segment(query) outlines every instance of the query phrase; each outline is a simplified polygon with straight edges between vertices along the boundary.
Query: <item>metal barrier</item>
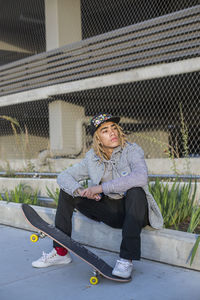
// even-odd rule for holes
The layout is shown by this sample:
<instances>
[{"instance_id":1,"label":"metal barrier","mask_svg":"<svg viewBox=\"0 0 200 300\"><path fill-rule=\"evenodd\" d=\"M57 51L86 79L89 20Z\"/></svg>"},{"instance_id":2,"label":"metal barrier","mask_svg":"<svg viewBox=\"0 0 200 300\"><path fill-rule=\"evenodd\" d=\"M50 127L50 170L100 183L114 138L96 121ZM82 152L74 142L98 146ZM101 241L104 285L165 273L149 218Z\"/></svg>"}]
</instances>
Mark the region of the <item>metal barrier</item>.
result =
<instances>
[{"instance_id":1,"label":"metal barrier","mask_svg":"<svg viewBox=\"0 0 200 300\"><path fill-rule=\"evenodd\" d=\"M38 172L16 172L12 173L12 176L18 176L38 178L45 177L49 177L49 178L53 177L57 177L60 173ZM161 174L148 174L149 179L153 178L178 179L185 179L196 180L200 179L200 175L179 175ZM0 176L4 176L7 175L7 172L0 172Z\"/></svg>"}]
</instances>

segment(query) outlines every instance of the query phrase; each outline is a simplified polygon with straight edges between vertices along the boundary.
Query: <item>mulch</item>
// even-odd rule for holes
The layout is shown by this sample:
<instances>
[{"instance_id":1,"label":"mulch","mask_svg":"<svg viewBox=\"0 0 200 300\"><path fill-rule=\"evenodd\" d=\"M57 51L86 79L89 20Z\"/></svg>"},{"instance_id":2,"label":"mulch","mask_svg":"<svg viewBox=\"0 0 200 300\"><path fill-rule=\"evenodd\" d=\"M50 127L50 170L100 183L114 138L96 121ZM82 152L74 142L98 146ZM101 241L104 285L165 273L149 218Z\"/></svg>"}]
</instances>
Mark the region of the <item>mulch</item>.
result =
<instances>
[{"instance_id":1,"label":"mulch","mask_svg":"<svg viewBox=\"0 0 200 300\"><path fill-rule=\"evenodd\" d=\"M188 226L189 228L190 218L188 218L186 219L178 225L178 228L174 228L176 227L174 226L169 227L169 229L172 229L182 231L187 232ZM196 228L194 232L196 234L200 234L200 223Z\"/></svg>"}]
</instances>

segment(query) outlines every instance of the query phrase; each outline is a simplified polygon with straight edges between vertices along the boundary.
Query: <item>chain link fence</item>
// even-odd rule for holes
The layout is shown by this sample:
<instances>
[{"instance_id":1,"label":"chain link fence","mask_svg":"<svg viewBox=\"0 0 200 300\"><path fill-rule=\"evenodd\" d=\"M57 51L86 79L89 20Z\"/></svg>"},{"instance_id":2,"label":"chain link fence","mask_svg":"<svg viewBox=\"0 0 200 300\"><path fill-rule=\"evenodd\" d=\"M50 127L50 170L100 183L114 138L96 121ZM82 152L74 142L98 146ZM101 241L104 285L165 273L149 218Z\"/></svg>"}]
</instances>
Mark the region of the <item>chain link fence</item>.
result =
<instances>
[{"instance_id":1,"label":"chain link fence","mask_svg":"<svg viewBox=\"0 0 200 300\"><path fill-rule=\"evenodd\" d=\"M144 0L135 1L131 0L120 0L116 1L112 0L104 0L100 1L96 0L85 0L81 2L82 30L83 38L87 38L107 32L151 19L195 6L199 4L199 0L183 0L181 1L177 0L173 1L167 0L168 1L160 0L157 1L153 0L146 1Z\"/></svg>"},{"instance_id":2,"label":"chain link fence","mask_svg":"<svg viewBox=\"0 0 200 300\"><path fill-rule=\"evenodd\" d=\"M82 158L87 150L91 147L92 139L89 133L89 122L91 117L100 112L107 112L121 117L121 125L128 137L128 141L138 143L144 150L146 159L179 158L189 157L193 159L200 157L200 100L198 60L200 56L199 11L199 1L152 1L106 0L98 1L80 0L82 41L53 50L44 55L46 49L45 20L45 7L49 1L0 1L0 30L1 34L0 65L0 168L6 170L14 161L26 159L29 163L28 167L22 164L15 168L23 171L29 167L29 171L36 170L56 171L56 163L63 163L62 159L68 159L72 164L74 159ZM163 65L171 70L163 75ZM191 62L196 67L190 70L191 59L197 59ZM49 92L43 96L44 89ZM148 76L142 77L148 70ZM183 71L177 72L176 67ZM54 91L50 90L53 85Z\"/></svg>"}]
</instances>

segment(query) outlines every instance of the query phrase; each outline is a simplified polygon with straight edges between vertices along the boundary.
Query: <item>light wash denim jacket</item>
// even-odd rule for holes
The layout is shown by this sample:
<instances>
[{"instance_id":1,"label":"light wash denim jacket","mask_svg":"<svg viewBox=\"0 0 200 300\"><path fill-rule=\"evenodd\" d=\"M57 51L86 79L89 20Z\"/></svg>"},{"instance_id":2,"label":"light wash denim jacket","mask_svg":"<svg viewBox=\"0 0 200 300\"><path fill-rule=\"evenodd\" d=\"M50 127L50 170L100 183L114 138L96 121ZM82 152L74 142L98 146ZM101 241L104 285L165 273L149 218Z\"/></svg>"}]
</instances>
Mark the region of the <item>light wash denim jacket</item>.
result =
<instances>
[{"instance_id":1,"label":"light wash denim jacket","mask_svg":"<svg viewBox=\"0 0 200 300\"><path fill-rule=\"evenodd\" d=\"M106 162L113 165L113 180L102 183L103 194L108 195L113 193L124 194L129 189L133 187L142 187L145 191L148 203L150 225L157 229L162 228L163 224L163 219L161 213L155 200L148 190L148 173L146 164L144 158L144 151L136 144L127 143L123 149L120 146L115 148L109 161L104 160L103 163L95 153L93 149L89 150L83 160L62 172L58 176L57 181L60 188L70 195L75 196L74 191L81 187L80 181L88 179L90 180L90 186L99 185L104 174Z\"/></svg>"}]
</instances>

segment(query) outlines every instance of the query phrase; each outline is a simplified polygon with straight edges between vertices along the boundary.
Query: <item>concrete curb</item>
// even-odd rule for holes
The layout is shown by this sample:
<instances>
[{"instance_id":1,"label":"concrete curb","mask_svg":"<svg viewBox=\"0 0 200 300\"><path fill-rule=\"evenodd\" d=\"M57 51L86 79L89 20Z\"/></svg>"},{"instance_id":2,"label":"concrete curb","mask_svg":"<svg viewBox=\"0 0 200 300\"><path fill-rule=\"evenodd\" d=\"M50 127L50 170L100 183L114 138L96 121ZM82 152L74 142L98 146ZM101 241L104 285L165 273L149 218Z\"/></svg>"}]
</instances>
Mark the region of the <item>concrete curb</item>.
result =
<instances>
[{"instance_id":1,"label":"concrete curb","mask_svg":"<svg viewBox=\"0 0 200 300\"><path fill-rule=\"evenodd\" d=\"M142 244L142 257L148 259L196 270L200 271L200 251L198 251L191 267L188 261L187 262L196 239L196 235L189 233L166 229L158 230L154 230L149 226L143 229L141 236ZM73 231L72 235L75 240L87 245L115 252L119 252L119 250L121 239L121 229L114 229L102 223L92 221L78 212L74 214L73 221ZM33 231L35 230L25 221L20 204L12 203L8 203L4 201L0 201L0 224L2 224ZM40 216L50 223L54 223L56 209L33 206Z\"/></svg>"}]
</instances>

